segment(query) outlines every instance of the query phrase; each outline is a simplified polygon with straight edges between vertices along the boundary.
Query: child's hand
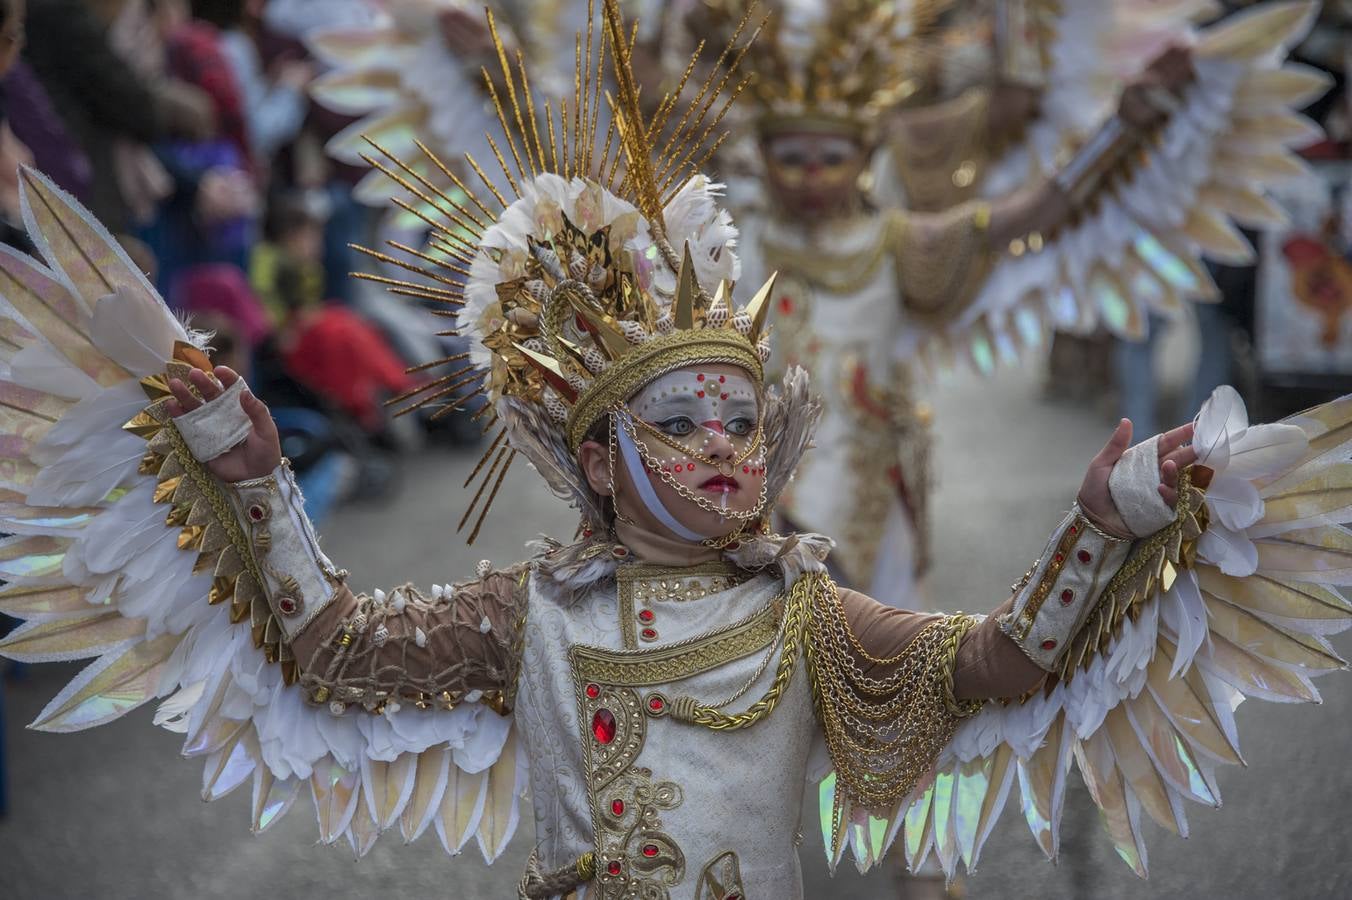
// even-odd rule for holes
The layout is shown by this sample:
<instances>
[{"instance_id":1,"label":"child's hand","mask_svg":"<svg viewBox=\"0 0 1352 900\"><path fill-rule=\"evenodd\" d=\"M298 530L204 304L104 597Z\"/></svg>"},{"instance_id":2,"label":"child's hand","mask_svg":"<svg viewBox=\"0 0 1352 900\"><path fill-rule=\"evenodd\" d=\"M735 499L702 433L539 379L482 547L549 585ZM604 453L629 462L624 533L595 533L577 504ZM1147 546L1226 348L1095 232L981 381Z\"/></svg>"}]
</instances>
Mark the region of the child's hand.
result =
<instances>
[{"instance_id":1,"label":"child's hand","mask_svg":"<svg viewBox=\"0 0 1352 900\"><path fill-rule=\"evenodd\" d=\"M1129 419L1122 419L1107 444L1091 461L1079 493L1078 501L1087 516L1098 526L1111 534L1128 539L1133 537L1114 504L1109 489L1109 477L1115 464L1131 444L1132 425ZM1178 474L1181 469L1195 462L1198 456L1191 444L1193 425L1189 423L1161 435L1158 446L1160 482L1158 488L1161 497L1172 507L1177 503Z\"/></svg>"},{"instance_id":2,"label":"child's hand","mask_svg":"<svg viewBox=\"0 0 1352 900\"><path fill-rule=\"evenodd\" d=\"M248 436L240 443L206 464L213 475L225 482L231 483L264 477L278 467L282 457L278 431L265 404L247 390L240 395L240 405L253 424ZM171 417L178 417L211 401L241 378L229 367L217 366L214 371L218 383L201 370L193 370L188 378L204 399L200 401L180 379L171 379L169 386L174 398L167 405Z\"/></svg>"}]
</instances>

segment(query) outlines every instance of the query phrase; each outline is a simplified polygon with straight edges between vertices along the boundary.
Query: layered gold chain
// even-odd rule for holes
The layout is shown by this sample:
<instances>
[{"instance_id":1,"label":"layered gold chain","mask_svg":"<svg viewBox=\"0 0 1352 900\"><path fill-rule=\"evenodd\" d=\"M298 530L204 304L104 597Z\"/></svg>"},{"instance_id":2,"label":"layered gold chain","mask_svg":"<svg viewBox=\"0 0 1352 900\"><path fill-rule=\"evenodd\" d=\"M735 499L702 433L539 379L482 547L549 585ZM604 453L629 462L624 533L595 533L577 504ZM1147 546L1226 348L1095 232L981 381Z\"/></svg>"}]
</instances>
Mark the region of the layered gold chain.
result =
<instances>
[{"instance_id":1,"label":"layered gold chain","mask_svg":"<svg viewBox=\"0 0 1352 900\"><path fill-rule=\"evenodd\" d=\"M843 838L844 812L851 803L875 810L891 810L913 790L951 739L961 719L979 712L982 702L957 700L954 694L953 675L962 638L980 619L960 614L941 618L926 626L896 655L885 658L871 656L854 635L835 587L828 581L829 591L810 608L806 653L818 717L839 779L832 825L832 838L837 847Z\"/></svg>"}]
</instances>

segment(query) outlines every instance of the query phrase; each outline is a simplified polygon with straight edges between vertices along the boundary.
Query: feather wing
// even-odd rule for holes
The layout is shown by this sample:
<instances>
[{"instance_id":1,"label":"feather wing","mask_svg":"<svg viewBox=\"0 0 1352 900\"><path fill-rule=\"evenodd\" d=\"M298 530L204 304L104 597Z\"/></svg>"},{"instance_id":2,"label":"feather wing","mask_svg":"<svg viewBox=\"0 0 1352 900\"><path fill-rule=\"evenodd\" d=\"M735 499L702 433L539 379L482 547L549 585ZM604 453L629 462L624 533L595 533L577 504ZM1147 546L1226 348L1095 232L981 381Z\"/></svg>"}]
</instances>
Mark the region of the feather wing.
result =
<instances>
[{"instance_id":1,"label":"feather wing","mask_svg":"<svg viewBox=\"0 0 1352 900\"><path fill-rule=\"evenodd\" d=\"M347 841L358 855L367 851L381 832L397 825L410 841L434 825L453 853L475 836L489 859L499 854L517 827L526 766L510 721L467 704L452 710L402 710L381 716L339 714L306 705L254 640L250 606L224 601L243 586L220 572L228 541L188 496L182 477L146 439L160 424L143 413L171 357L201 352L182 349L190 336L106 231L74 201L37 172L21 173L25 220L43 261L0 248L0 528L13 536L0 541L0 610L26 621L0 644L0 654L28 661L92 660L44 709L31 727L64 733L102 725L158 698L157 724L185 735L184 755L203 758L203 796L210 801L251 783L251 828L263 832L291 808L304 785L313 798L322 841Z\"/></svg>"},{"instance_id":2,"label":"feather wing","mask_svg":"<svg viewBox=\"0 0 1352 900\"><path fill-rule=\"evenodd\" d=\"M960 860L973 867L999 815L1013 796L1038 845L1054 860L1066 781L1074 759L1119 855L1141 877L1148 871L1147 849L1141 831L1142 814L1176 835L1188 835L1187 802L1219 807L1218 767L1242 763L1235 709L1246 696L1278 702L1318 702L1313 678L1346 667L1326 638L1352 625L1352 607L1341 592L1352 585L1352 536L1333 521L1344 514L1345 498L1338 490L1305 490L1299 503L1286 502L1293 488L1317 477L1335 485L1352 475L1352 407L1347 397L1291 418L1278 426L1250 426L1237 393L1221 389L1198 417L1196 445L1206 448L1215 473L1205 501L1212 528L1219 527L1241 485L1257 494L1259 507L1243 527L1232 519L1228 544L1248 545L1257 563L1245 576L1227 573L1225 560L1209 556L1205 542L1162 556L1159 578L1127 604L1134 611L1106 624L1106 639L1082 668L1067 669L1052 687L1022 704L992 705L964 724L936 763L937 778L924 784L898 813L906 822L906 856L914 866L933 848L950 877Z\"/></svg>"},{"instance_id":3,"label":"feather wing","mask_svg":"<svg viewBox=\"0 0 1352 900\"><path fill-rule=\"evenodd\" d=\"M1282 63L1288 49L1307 32L1319 5L1308 2L1275 2L1258 5L1196 35L1193 60L1196 77L1160 134L1117 175L1106 180L1086 208L1091 211L1057 233L1015 241L997 261L960 315L930 331L924 354L935 365L956 354L984 372L1042 344L1049 327L1077 331L1101 325L1128 339L1144 336L1150 313L1177 314L1187 299L1214 300L1215 290L1202 258L1241 264L1253 260L1252 249L1236 226L1265 227L1283 221L1282 213L1262 195L1263 188L1305 170L1290 150L1319 131L1292 111L1326 90L1329 79L1315 70ZM1107 12L1137 5L1101 2L1062 5L1053 59L1071 68L1087 65L1101 77L1115 56L1104 43L1127 36L1135 61L1147 59L1131 29L1139 27L1147 45L1159 47L1161 34L1175 41L1193 40L1186 27L1188 4L1165 4L1163 13L1127 24ZM1049 114L1029 129L1019 162L1003 166L1021 177L992 177L989 189L1001 194L1054 169L1050 161L1071 134L1074 121L1106 121L1109 110L1090 85L1106 81L1084 72L1069 78L1056 62L1052 92L1069 91L1078 96L1041 104ZM1101 49L1086 61L1083 46ZM1088 119L1075 110L1097 109Z\"/></svg>"}]
</instances>

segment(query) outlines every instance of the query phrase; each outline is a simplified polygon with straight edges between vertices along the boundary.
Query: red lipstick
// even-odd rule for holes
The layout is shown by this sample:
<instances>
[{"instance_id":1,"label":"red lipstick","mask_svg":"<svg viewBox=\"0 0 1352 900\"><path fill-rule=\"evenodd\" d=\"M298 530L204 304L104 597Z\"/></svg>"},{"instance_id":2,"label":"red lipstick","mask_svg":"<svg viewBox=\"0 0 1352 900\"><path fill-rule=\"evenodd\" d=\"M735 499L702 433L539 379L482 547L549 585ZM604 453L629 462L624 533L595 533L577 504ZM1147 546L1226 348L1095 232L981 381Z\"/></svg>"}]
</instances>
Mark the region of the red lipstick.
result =
<instances>
[{"instance_id":1,"label":"red lipstick","mask_svg":"<svg viewBox=\"0 0 1352 900\"><path fill-rule=\"evenodd\" d=\"M709 491L715 493L736 493L740 488L740 484L736 479L728 476L719 475L715 475L700 485L701 490Z\"/></svg>"}]
</instances>

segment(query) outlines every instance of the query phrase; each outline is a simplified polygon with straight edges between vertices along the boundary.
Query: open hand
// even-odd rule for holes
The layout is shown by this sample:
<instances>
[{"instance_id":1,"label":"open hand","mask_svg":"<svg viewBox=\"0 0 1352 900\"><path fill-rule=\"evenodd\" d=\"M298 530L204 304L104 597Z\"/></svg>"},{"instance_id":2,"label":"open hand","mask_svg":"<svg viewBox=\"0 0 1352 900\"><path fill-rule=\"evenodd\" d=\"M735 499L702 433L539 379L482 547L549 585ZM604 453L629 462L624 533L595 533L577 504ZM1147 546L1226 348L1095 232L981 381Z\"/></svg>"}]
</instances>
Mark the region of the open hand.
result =
<instances>
[{"instance_id":1,"label":"open hand","mask_svg":"<svg viewBox=\"0 0 1352 900\"><path fill-rule=\"evenodd\" d=\"M1120 422L1106 445L1092 460L1080 489L1078 501L1085 513L1096 525L1113 535L1129 539L1133 536L1114 505L1109 489L1109 477L1115 464L1131 445L1133 423L1124 418ZM1170 507L1175 507L1178 497L1177 487L1179 470L1196 462L1197 454L1191 443L1194 426L1190 423L1162 434L1158 444L1160 482L1157 488L1161 496Z\"/></svg>"},{"instance_id":2,"label":"open hand","mask_svg":"<svg viewBox=\"0 0 1352 900\"><path fill-rule=\"evenodd\" d=\"M241 406L253 425L247 437L234 447L204 465L223 482L231 483L264 477L272 472L281 463L280 437L266 405L247 390L240 395ZM199 369L189 373L189 379L203 399L199 400L180 379L171 379L169 386L173 396L166 407L171 417L178 417L211 401L241 378L229 367L219 366L214 369L215 380Z\"/></svg>"}]
</instances>

